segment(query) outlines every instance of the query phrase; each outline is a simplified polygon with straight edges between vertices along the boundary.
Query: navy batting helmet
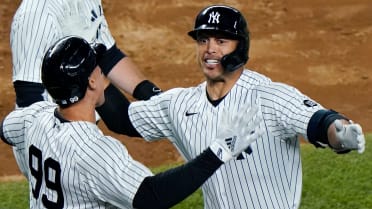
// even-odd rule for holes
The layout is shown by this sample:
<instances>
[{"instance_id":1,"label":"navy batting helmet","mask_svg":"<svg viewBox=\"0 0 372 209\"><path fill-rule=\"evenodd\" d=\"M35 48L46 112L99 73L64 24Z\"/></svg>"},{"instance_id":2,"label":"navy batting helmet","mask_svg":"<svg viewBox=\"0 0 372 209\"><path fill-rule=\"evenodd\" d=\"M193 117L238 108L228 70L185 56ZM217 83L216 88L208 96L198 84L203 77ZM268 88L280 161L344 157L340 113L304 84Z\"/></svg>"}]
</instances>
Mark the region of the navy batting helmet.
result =
<instances>
[{"instance_id":1,"label":"navy batting helmet","mask_svg":"<svg viewBox=\"0 0 372 209\"><path fill-rule=\"evenodd\" d=\"M69 106L71 104L75 103L84 97L88 86L88 78L97 65L97 54L105 53L106 49L105 46L101 44L92 46L82 38L73 36L69 36L61 39L48 49L44 57L42 65L42 71L41 75L42 81L46 89L55 101L55 102L63 107Z\"/></svg>"},{"instance_id":2,"label":"navy batting helmet","mask_svg":"<svg viewBox=\"0 0 372 209\"><path fill-rule=\"evenodd\" d=\"M195 22L194 30L187 33L195 40L199 39L198 38L198 34L203 31L208 32L217 32L218 34L222 34L229 38L239 40L238 46L236 50L229 54L224 56L221 60L221 63L225 70L233 71L244 65L248 60L249 43L250 41L248 27L247 23L243 15L236 9L228 6L222 5L215 5L204 8L197 16Z\"/></svg>"}]
</instances>

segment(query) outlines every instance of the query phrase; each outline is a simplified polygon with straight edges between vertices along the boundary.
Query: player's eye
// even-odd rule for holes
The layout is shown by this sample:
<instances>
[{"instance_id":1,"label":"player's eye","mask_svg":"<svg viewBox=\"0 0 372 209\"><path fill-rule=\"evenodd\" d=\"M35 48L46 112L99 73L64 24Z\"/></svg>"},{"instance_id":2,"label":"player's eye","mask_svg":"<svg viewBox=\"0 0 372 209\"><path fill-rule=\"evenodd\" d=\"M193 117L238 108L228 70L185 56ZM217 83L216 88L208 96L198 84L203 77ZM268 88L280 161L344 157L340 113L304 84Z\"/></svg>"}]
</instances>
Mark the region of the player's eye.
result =
<instances>
[{"instance_id":1,"label":"player's eye","mask_svg":"<svg viewBox=\"0 0 372 209\"><path fill-rule=\"evenodd\" d=\"M197 42L199 44L206 44L208 41L209 40L205 37L198 37Z\"/></svg>"},{"instance_id":2,"label":"player's eye","mask_svg":"<svg viewBox=\"0 0 372 209\"><path fill-rule=\"evenodd\" d=\"M227 39L222 38L218 38L217 37L216 42L220 45L226 44L229 40Z\"/></svg>"}]
</instances>

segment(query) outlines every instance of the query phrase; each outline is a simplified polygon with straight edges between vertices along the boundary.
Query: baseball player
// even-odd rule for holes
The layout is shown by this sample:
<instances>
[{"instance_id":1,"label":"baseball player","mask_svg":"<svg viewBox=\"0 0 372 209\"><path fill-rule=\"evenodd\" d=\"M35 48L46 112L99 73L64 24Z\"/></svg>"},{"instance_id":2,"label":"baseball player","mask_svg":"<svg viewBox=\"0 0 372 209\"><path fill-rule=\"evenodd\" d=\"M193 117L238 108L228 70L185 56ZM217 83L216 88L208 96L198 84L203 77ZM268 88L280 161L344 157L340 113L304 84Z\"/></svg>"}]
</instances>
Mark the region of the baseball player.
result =
<instances>
[{"instance_id":1,"label":"baseball player","mask_svg":"<svg viewBox=\"0 0 372 209\"><path fill-rule=\"evenodd\" d=\"M184 158L188 161L194 158L208 146L219 131L219 119L224 111L239 111L252 104L258 99L263 116L265 132L260 139L250 145L250 149L239 157L221 166L215 173L202 187L205 209L229 209L233 208L256 209L299 209L302 185L302 171L299 136L302 136L317 147L328 147L338 153L344 153L354 150L363 153L365 146L365 139L361 128L359 124L354 123L345 116L333 110L325 108L295 88L282 83L274 82L265 76L243 67L248 60L248 54L250 39L246 20L242 14L234 8L222 5L213 5L205 8L197 15L194 29L187 34L196 41L197 48L197 60L206 81L197 86L188 88L178 88L167 91L146 101L133 102L129 107L128 113L125 109L121 115L129 115L132 127L121 131L120 133L136 136L136 130L141 136L150 141L167 137L177 148ZM242 128L247 124L241 123Z\"/></svg>"},{"instance_id":2,"label":"baseball player","mask_svg":"<svg viewBox=\"0 0 372 209\"><path fill-rule=\"evenodd\" d=\"M108 49L106 53L99 62L101 69L111 82L120 88L138 99L146 99L160 92L160 89L144 77L132 60L121 51L117 46L114 39L109 30L107 22L104 16L101 0L62 0L56 1L40 0L36 1L32 0L23 0L15 13L11 27L11 32L10 36L13 68L13 74L12 78L16 96L16 107L21 108L26 107L38 101L48 100L49 98L41 81L41 64L46 50L55 42L61 38L68 35L77 35L87 40L91 43L103 43ZM100 115L105 114L109 117L116 115L110 104L115 99L107 99L104 105L100 106L98 111ZM24 156L21 150L14 150L15 157L23 173L23 167L27 167L27 163L22 160L19 156ZM111 91L118 91L112 84L105 89L106 97L110 97ZM115 130L115 126L110 128Z\"/></svg>"},{"instance_id":3,"label":"baseball player","mask_svg":"<svg viewBox=\"0 0 372 209\"><path fill-rule=\"evenodd\" d=\"M95 123L95 107L103 104L105 100L104 93L104 76L98 64L106 49L103 45L96 45L92 46L82 38L74 36L69 36L60 40L48 50L43 60L41 76L44 85L57 104L47 101L36 102L28 107L16 110L7 115L0 125L0 137L5 143L24 149L27 162L27 178L29 182L30 198L30 208L46 208L50 209L69 208L149 208L153 209L168 208L177 203L193 192L215 172L222 164L226 163L238 155L263 133L260 125L262 117L258 104L245 109L248 118L237 112L226 111L221 118L222 122L217 135L211 141L211 145L187 164L177 167L154 176L148 168L131 158L126 149L120 141L108 136L104 136ZM242 128L239 124L230 122L235 121L250 124Z\"/></svg>"}]
</instances>

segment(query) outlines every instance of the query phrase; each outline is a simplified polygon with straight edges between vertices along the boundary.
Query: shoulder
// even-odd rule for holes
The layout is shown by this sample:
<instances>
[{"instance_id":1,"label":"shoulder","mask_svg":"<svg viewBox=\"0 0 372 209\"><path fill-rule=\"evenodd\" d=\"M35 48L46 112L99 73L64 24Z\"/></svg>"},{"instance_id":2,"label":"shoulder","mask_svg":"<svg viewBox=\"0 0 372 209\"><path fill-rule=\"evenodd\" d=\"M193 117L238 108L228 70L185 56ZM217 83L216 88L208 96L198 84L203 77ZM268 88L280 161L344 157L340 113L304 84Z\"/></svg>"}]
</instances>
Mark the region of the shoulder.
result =
<instances>
[{"instance_id":1,"label":"shoulder","mask_svg":"<svg viewBox=\"0 0 372 209\"><path fill-rule=\"evenodd\" d=\"M31 118L36 118L40 116L40 114L48 113L52 113L57 107L58 106L54 103L46 101L39 101L41 102L37 102L27 107L19 109L17 109L11 112L9 115L14 115L14 117L18 117L19 116L23 118L25 120L31 120Z\"/></svg>"},{"instance_id":2,"label":"shoulder","mask_svg":"<svg viewBox=\"0 0 372 209\"><path fill-rule=\"evenodd\" d=\"M72 142L73 141L76 145L77 152L81 154L83 159L86 158L107 158L111 155L108 153L116 153L120 150L123 149L123 145L119 141L112 137L104 135L103 133L96 124L90 122L80 121L75 122L69 122L65 124L61 124L62 126L62 130L67 134L69 138L73 138Z\"/></svg>"},{"instance_id":3,"label":"shoulder","mask_svg":"<svg viewBox=\"0 0 372 209\"><path fill-rule=\"evenodd\" d=\"M37 114L41 112L54 112L54 111L58 106L58 105L52 102L46 101L41 101L33 104L28 107L25 108L25 111L32 112L34 113L32 114Z\"/></svg>"},{"instance_id":4,"label":"shoulder","mask_svg":"<svg viewBox=\"0 0 372 209\"><path fill-rule=\"evenodd\" d=\"M296 94L301 93L296 87L289 85L285 83L279 82L271 82L267 83L264 83L260 85L258 85L254 88L260 91L265 91L270 92L273 94L277 94L281 92L287 94L295 93Z\"/></svg>"},{"instance_id":5,"label":"shoulder","mask_svg":"<svg viewBox=\"0 0 372 209\"><path fill-rule=\"evenodd\" d=\"M104 172L111 166L117 164L125 164L133 159L131 157L125 146L118 140L110 136L104 136L98 128L94 130L92 129L88 130L89 134L85 135L85 139L82 139L81 143L79 143L79 149L77 153L80 153L77 161L80 166L87 168L94 167L100 167L104 169L100 172Z\"/></svg>"},{"instance_id":6,"label":"shoulder","mask_svg":"<svg viewBox=\"0 0 372 209\"><path fill-rule=\"evenodd\" d=\"M268 77L262 74L255 71L249 70L250 69L245 69L242 74L241 79L253 84L258 83L256 84L262 83L266 83L271 82L271 79Z\"/></svg>"},{"instance_id":7,"label":"shoulder","mask_svg":"<svg viewBox=\"0 0 372 209\"><path fill-rule=\"evenodd\" d=\"M246 69L244 69L239 79L237 80L236 85L237 88L242 90L245 91L249 91L253 90L256 86L264 85L268 84L272 82L270 78L266 77L266 76L256 72Z\"/></svg>"},{"instance_id":8,"label":"shoulder","mask_svg":"<svg viewBox=\"0 0 372 209\"><path fill-rule=\"evenodd\" d=\"M92 123L88 122L75 122L71 123L74 128L75 132L80 135L80 139L82 146L83 144L82 149L86 151L89 150L93 150L95 151L89 154L92 155L96 154L100 155L103 153L99 153L99 149L101 152L105 153L109 152L110 153L114 152L116 153L121 152L125 148L122 143L118 140L110 136L107 136L103 134L102 130L100 130L98 126Z\"/></svg>"}]
</instances>

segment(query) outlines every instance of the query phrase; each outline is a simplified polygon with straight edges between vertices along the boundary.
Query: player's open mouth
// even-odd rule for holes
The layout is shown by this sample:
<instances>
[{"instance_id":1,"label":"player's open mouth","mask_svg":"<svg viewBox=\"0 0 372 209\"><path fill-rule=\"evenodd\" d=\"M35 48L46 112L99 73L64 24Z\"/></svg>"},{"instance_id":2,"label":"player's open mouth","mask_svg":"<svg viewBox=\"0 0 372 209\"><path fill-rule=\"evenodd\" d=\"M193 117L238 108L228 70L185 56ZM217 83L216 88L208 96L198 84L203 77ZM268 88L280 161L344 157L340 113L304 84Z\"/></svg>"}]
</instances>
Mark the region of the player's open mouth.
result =
<instances>
[{"instance_id":1,"label":"player's open mouth","mask_svg":"<svg viewBox=\"0 0 372 209\"><path fill-rule=\"evenodd\" d=\"M220 63L220 61L216 59L205 59L204 61L207 66L214 66Z\"/></svg>"}]
</instances>

